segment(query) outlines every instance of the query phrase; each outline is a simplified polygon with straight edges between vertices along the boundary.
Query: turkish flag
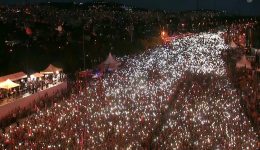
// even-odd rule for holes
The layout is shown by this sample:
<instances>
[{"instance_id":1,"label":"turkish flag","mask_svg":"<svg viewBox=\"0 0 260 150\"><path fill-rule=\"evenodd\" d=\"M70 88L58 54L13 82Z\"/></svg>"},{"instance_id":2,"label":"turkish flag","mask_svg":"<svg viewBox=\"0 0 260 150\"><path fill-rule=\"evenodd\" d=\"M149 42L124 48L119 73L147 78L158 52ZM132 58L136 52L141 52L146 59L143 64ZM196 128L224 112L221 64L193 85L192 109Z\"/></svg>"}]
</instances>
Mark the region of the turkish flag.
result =
<instances>
[{"instance_id":1,"label":"turkish flag","mask_svg":"<svg viewBox=\"0 0 260 150\"><path fill-rule=\"evenodd\" d=\"M26 27L25 30L26 34L30 36L32 35L32 30L28 27Z\"/></svg>"}]
</instances>

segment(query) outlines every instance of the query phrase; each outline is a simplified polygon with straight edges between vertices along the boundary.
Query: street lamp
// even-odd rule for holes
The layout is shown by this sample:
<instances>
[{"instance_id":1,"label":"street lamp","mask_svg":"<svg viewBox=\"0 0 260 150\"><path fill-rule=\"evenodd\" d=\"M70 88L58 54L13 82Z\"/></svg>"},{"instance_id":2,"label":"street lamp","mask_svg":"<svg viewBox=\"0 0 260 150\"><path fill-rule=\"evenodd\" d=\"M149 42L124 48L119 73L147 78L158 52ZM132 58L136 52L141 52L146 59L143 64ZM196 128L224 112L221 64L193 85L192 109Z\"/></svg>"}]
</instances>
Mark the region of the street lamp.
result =
<instances>
[{"instance_id":1,"label":"street lamp","mask_svg":"<svg viewBox=\"0 0 260 150\"><path fill-rule=\"evenodd\" d=\"M165 45L168 40L167 37L168 39L168 35L166 31L165 33L164 29L162 32L161 30L161 37Z\"/></svg>"},{"instance_id":2,"label":"street lamp","mask_svg":"<svg viewBox=\"0 0 260 150\"><path fill-rule=\"evenodd\" d=\"M164 41L167 37L167 33L163 30L161 33L161 37Z\"/></svg>"},{"instance_id":3,"label":"street lamp","mask_svg":"<svg viewBox=\"0 0 260 150\"><path fill-rule=\"evenodd\" d=\"M161 34L162 37L164 37L166 33L164 32L166 31L162 31Z\"/></svg>"}]
</instances>

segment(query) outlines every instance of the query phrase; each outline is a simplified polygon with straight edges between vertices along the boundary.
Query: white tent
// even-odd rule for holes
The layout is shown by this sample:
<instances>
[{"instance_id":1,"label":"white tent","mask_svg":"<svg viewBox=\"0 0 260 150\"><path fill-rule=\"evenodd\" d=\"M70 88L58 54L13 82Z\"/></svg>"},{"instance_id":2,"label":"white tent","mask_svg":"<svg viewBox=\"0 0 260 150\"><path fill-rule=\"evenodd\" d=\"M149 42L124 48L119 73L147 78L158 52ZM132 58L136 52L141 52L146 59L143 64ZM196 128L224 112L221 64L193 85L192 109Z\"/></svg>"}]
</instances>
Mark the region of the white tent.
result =
<instances>
[{"instance_id":1,"label":"white tent","mask_svg":"<svg viewBox=\"0 0 260 150\"><path fill-rule=\"evenodd\" d=\"M109 68L113 70L117 69L117 68L121 63L115 60L110 52L107 58L102 64L103 64L105 68Z\"/></svg>"},{"instance_id":2,"label":"white tent","mask_svg":"<svg viewBox=\"0 0 260 150\"><path fill-rule=\"evenodd\" d=\"M50 64L47 68L39 73L43 74L54 74L58 72L63 71L63 69L61 68L59 68L51 64Z\"/></svg>"},{"instance_id":3,"label":"white tent","mask_svg":"<svg viewBox=\"0 0 260 150\"><path fill-rule=\"evenodd\" d=\"M21 85L18 84L13 82L9 79L8 79L5 81L0 83L0 88L5 89L10 89Z\"/></svg>"},{"instance_id":4,"label":"white tent","mask_svg":"<svg viewBox=\"0 0 260 150\"><path fill-rule=\"evenodd\" d=\"M242 68L245 67L247 69L252 69L251 62L247 60L246 56L244 55L243 55L240 60L236 63L236 67L238 68Z\"/></svg>"},{"instance_id":5,"label":"white tent","mask_svg":"<svg viewBox=\"0 0 260 150\"><path fill-rule=\"evenodd\" d=\"M233 48L237 48L237 46L233 40L230 42L230 47Z\"/></svg>"},{"instance_id":6,"label":"white tent","mask_svg":"<svg viewBox=\"0 0 260 150\"><path fill-rule=\"evenodd\" d=\"M36 73L33 74L29 77L36 78L40 78L44 76L44 74L36 72Z\"/></svg>"}]
</instances>

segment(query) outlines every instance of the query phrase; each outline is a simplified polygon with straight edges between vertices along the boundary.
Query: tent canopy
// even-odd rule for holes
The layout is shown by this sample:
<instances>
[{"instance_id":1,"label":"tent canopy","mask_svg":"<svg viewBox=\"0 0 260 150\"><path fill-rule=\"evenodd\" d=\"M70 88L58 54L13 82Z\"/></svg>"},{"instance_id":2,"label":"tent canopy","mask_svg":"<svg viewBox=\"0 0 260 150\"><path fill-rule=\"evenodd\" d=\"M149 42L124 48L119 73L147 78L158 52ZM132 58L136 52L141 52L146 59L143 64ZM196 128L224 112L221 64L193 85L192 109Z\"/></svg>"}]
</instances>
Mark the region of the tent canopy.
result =
<instances>
[{"instance_id":1,"label":"tent canopy","mask_svg":"<svg viewBox=\"0 0 260 150\"><path fill-rule=\"evenodd\" d=\"M113 57L111 53L110 52L107 58L104 62L105 65L115 64L119 64L118 63Z\"/></svg>"},{"instance_id":2,"label":"tent canopy","mask_svg":"<svg viewBox=\"0 0 260 150\"><path fill-rule=\"evenodd\" d=\"M240 60L236 63L236 67L238 68L242 68L245 67L247 69L252 69L251 62L247 60L246 56L244 55L243 55Z\"/></svg>"},{"instance_id":3,"label":"tent canopy","mask_svg":"<svg viewBox=\"0 0 260 150\"><path fill-rule=\"evenodd\" d=\"M45 74L56 74L54 73L59 72L63 70L62 68L59 68L51 64L46 68L46 69L40 72L40 73Z\"/></svg>"},{"instance_id":4,"label":"tent canopy","mask_svg":"<svg viewBox=\"0 0 260 150\"><path fill-rule=\"evenodd\" d=\"M0 82L7 81L5 80L10 79L11 81L15 81L20 79L27 78L27 75L23 72L18 72L13 74L12 74L0 77Z\"/></svg>"},{"instance_id":5,"label":"tent canopy","mask_svg":"<svg viewBox=\"0 0 260 150\"><path fill-rule=\"evenodd\" d=\"M106 60L99 65L99 68L103 68L100 70L102 70L107 67L113 70L117 69L117 68L121 63L115 60L110 52Z\"/></svg>"},{"instance_id":6,"label":"tent canopy","mask_svg":"<svg viewBox=\"0 0 260 150\"><path fill-rule=\"evenodd\" d=\"M32 74L31 77L35 78L39 78L44 76L44 74L36 72L37 73Z\"/></svg>"},{"instance_id":7,"label":"tent canopy","mask_svg":"<svg viewBox=\"0 0 260 150\"><path fill-rule=\"evenodd\" d=\"M5 89L10 89L21 85L18 84L13 82L9 79L8 79L5 81L0 83L0 88Z\"/></svg>"},{"instance_id":8,"label":"tent canopy","mask_svg":"<svg viewBox=\"0 0 260 150\"><path fill-rule=\"evenodd\" d=\"M237 48L237 46L233 40L230 42L230 47L233 48Z\"/></svg>"}]
</instances>

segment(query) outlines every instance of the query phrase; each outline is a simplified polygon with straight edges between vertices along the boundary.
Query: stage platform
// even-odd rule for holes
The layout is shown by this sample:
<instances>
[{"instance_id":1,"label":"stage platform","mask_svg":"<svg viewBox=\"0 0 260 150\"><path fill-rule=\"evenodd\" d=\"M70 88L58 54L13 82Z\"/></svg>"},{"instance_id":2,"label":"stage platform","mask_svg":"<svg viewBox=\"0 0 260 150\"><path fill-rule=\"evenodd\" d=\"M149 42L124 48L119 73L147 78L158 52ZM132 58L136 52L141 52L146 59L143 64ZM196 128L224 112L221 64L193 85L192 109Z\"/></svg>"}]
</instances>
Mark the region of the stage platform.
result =
<instances>
[{"instance_id":1,"label":"stage platform","mask_svg":"<svg viewBox=\"0 0 260 150\"><path fill-rule=\"evenodd\" d=\"M45 89L32 94L27 93L22 96L18 98L16 98L8 99L1 103L0 108L0 120L2 119L9 114L14 111L18 108L27 108L34 102L38 101L47 96L53 96L57 91L66 90L67 88L67 82L65 81L66 82L61 82L54 85L52 85Z\"/></svg>"}]
</instances>

